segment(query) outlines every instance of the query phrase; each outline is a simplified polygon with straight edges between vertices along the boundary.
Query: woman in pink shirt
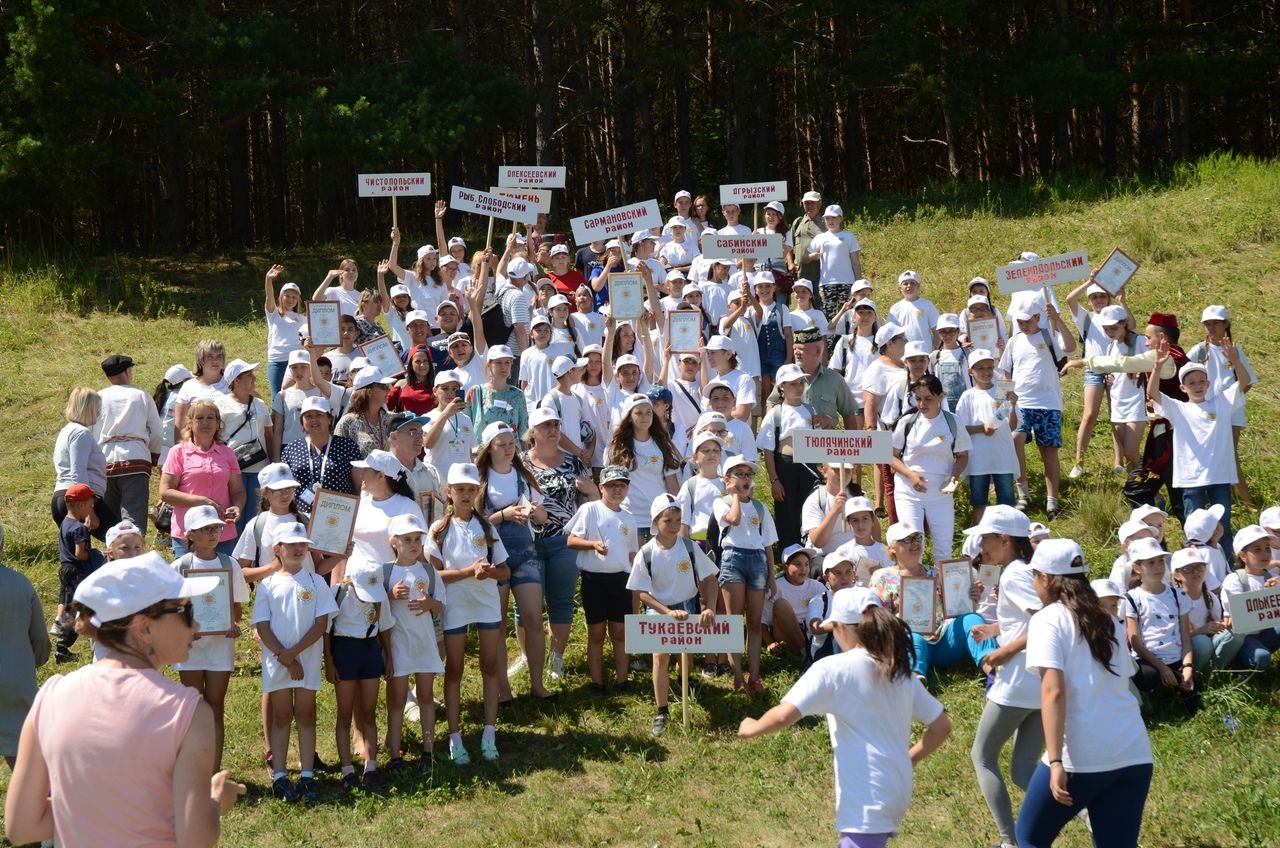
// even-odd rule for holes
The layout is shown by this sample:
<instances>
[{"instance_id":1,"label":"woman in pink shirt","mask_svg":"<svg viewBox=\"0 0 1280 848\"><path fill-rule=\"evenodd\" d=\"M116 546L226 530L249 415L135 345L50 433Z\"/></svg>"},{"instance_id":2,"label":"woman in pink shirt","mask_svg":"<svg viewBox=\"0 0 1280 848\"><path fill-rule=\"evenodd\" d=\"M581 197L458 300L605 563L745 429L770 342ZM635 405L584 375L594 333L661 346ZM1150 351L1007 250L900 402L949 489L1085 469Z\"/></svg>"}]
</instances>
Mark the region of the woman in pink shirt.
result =
<instances>
[{"instance_id":1,"label":"woman in pink shirt","mask_svg":"<svg viewBox=\"0 0 1280 848\"><path fill-rule=\"evenodd\" d=\"M222 443L221 415L214 401L200 400L192 404L181 443L173 447L164 463L159 488L160 499L173 507L171 533L175 558L187 553L183 520L188 509L203 505L213 506L225 522L216 552L232 556L236 541L235 523L244 507L246 495L238 461L233 450Z\"/></svg>"},{"instance_id":2,"label":"woman in pink shirt","mask_svg":"<svg viewBox=\"0 0 1280 848\"><path fill-rule=\"evenodd\" d=\"M83 581L74 595L77 632L95 638L108 655L70 674L51 676L37 695L22 729L17 760L5 806L5 836L15 845L54 839L58 845L109 848L158 848L162 846L213 846L219 838L220 819L246 790L223 770L212 776L215 752L213 714L198 692L166 677L160 669L187 659L196 631L189 598L201 596L217 587L216 576L184 578L153 552L106 564Z\"/></svg>"}]
</instances>

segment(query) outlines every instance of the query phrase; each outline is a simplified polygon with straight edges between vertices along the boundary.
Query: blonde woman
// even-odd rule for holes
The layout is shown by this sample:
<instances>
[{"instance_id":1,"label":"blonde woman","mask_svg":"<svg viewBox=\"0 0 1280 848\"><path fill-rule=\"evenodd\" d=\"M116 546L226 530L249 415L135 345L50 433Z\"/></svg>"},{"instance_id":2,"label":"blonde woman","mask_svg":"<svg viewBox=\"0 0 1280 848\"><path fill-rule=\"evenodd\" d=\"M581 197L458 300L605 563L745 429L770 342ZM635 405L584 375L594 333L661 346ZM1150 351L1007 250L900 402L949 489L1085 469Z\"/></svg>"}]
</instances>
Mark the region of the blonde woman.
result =
<instances>
[{"instance_id":1,"label":"blonde woman","mask_svg":"<svg viewBox=\"0 0 1280 848\"><path fill-rule=\"evenodd\" d=\"M66 423L55 440L53 458L56 480L51 505L51 514L56 525L60 526L67 513L64 493L75 483L84 483L94 491L94 514L88 522L90 533L104 542L106 530L120 521L120 515L103 501L107 483L105 456L92 432L101 412L101 399L97 392L88 387L76 386L71 392L64 411Z\"/></svg>"},{"instance_id":2,"label":"blonde woman","mask_svg":"<svg viewBox=\"0 0 1280 848\"><path fill-rule=\"evenodd\" d=\"M222 419L218 405L214 401L205 399L192 403L188 424L182 432L182 441L171 450L163 467L159 487L159 498L173 507L171 530L175 557L181 557L188 552L184 522L187 510L199 506L212 506L225 522L215 551L232 556L236 540L235 524L245 506L245 491L236 454L221 441Z\"/></svg>"},{"instance_id":3,"label":"blonde woman","mask_svg":"<svg viewBox=\"0 0 1280 848\"><path fill-rule=\"evenodd\" d=\"M205 339L198 343L195 355L194 379L185 381L179 391L174 409L175 419L175 432L180 433L184 431L190 406L198 399L213 399L228 392L228 387L223 375L226 359L225 347L221 341L214 339Z\"/></svg>"}]
</instances>

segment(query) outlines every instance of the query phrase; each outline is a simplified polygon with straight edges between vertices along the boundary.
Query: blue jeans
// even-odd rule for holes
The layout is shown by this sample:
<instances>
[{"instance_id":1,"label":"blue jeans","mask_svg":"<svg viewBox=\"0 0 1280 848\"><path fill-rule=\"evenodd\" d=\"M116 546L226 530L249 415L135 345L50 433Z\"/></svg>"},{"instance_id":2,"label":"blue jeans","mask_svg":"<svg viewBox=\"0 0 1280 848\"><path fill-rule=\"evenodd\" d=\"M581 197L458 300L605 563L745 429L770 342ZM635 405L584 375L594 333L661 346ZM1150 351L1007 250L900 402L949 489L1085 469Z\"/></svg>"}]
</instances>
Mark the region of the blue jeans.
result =
<instances>
[{"instance_id":1,"label":"blue jeans","mask_svg":"<svg viewBox=\"0 0 1280 848\"><path fill-rule=\"evenodd\" d=\"M543 566L544 592L548 619L551 624L571 624L576 610L575 596L578 582L577 553L567 547L567 535L558 534L535 540L535 551Z\"/></svg>"},{"instance_id":2,"label":"blue jeans","mask_svg":"<svg viewBox=\"0 0 1280 848\"><path fill-rule=\"evenodd\" d=\"M1213 504L1223 505L1224 511L1220 524L1223 528L1223 536L1219 543L1227 563L1234 563L1231 521L1232 485L1223 483L1204 486L1187 487L1182 489L1183 506L1184 514L1188 515L1194 510L1208 507ZM1209 540L1197 540L1205 542Z\"/></svg>"},{"instance_id":3,"label":"blue jeans","mask_svg":"<svg viewBox=\"0 0 1280 848\"><path fill-rule=\"evenodd\" d=\"M246 495L244 508L236 524L237 536L242 535L245 528L257 514L259 510L260 493L257 472L242 472L242 480Z\"/></svg>"},{"instance_id":4,"label":"blue jeans","mask_svg":"<svg viewBox=\"0 0 1280 848\"><path fill-rule=\"evenodd\" d=\"M1014 474L981 474L979 475L970 475L968 479L971 506L978 507L984 507L988 505L988 494L990 486L994 484L996 492L996 503L1011 506L1015 503Z\"/></svg>"},{"instance_id":5,"label":"blue jeans","mask_svg":"<svg viewBox=\"0 0 1280 848\"><path fill-rule=\"evenodd\" d=\"M947 668L959 663L967 654L978 667L986 655L997 647L997 641L995 637L976 643L969 634L972 628L985 623L983 618L975 612L954 618L949 627L945 628L938 642L929 642L922 635L912 632L912 640L915 651L914 673L926 677L930 668Z\"/></svg>"},{"instance_id":6,"label":"blue jeans","mask_svg":"<svg viewBox=\"0 0 1280 848\"><path fill-rule=\"evenodd\" d=\"M1069 806L1058 803L1053 797L1049 788L1050 768L1042 762L1030 781L1016 825L1017 842L1020 848L1048 848L1066 824L1083 808L1089 811L1093 842L1096 848L1132 848L1138 844L1143 812L1153 772L1152 764L1134 765L1106 772L1068 773L1068 787L1073 803Z\"/></svg>"},{"instance_id":7,"label":"blue jeans","mask_svg":"<svg viewBox=\"0 0 1280 848\"><path fill-rule=\"evenodd\" d=\"M1244 667L1260 671L1266 670L1271 663L1273 654L1280 649L1280 634L1274 628L1245 635L1241 638L1241 644L1237 656L1240 662Z\"/></svg>"},{"instance_id":8,"label":"blue jeans","mask_svg":"<svg viewBox=\"0 0 1280 848\"><path fill-rule=\"evenodd\" d=\"M268 363L268 379L271 391L271 396L273 399L280 390L288 370L288 363L286 359L283 361L272 361Z\"/></svg>"}]
</instances>

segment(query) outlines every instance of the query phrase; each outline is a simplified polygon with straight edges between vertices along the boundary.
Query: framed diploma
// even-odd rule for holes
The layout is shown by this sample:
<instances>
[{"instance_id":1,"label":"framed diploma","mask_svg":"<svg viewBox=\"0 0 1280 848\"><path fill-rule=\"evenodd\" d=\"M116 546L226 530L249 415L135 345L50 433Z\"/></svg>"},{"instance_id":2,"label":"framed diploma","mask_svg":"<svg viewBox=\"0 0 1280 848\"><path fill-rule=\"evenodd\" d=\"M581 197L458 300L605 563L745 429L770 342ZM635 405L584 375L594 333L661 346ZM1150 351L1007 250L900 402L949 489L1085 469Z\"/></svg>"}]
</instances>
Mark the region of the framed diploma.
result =
<instances>
[{"instance_id":1,"label":"framed diploma","mask_svg":"<svg viewBox=\"0 0 1280 848\"><path fill-rule=\"evenodd\" d=\"M417 501L426 523L428 531L435 522L437 510L437 501L433 492L422 492L417 495Z\"/></svg>"},{"instance_id":2,"label":"framed diploma","mask_svg":"<svg viewBox=\"0 0 1280 848\"><path fill-rule=\"evenodd\" d=\"M936 583L933 578L901 577L899 602L900 606L899 617L915 632L926 637L933 634L937 627L935 612Z\"/></svg>"},{"instance_id":3,"label":"framed diploma","mask_svg":"<svg viewBox=\"0 0 1280 848\"><path fill-rule=\"evenodd\" d=\"M1117 294L1133 276L1141 265L1133 259L1117 247L1115 247L1094 275L1094 281L1103 288L1113 295Z\"/></svg>"},{"instance_id":4,"label":"framed diploma","mask_svg":"<svg viewBox=\"0 0 1280 848\"><path fill-rule=\"evenodd\" d=\"M985 349L995 354L997 351L999 335L998 330L998 321L994 318L968 321L968 338L974 349Z\"/></svg>"},{"instance_id":5,"label":"framed diploma","mask_svg":"<svg viewBox=\"0 0 1280 848\"><path fill-rule=\"evenodd\" d=\"M404 366L389 336L383 335L374 338L359 346L361 353L371 365L376 366L384 377L394 377L404 373Z\"/></svg>"},{"instance_id":6,"label":"framed diploma","mask_svg":"<svg viewBox=\"0 0 1280 848\"><path fill-rule=\"evenodd\" d=\"M983 564L978 566L979 581L983 584L985 591L989 592L999 586L999 581L1002 570L1002 566Z\"/></svg>"},{"instance_id":7,"label":"framed diploma","mask_svg":"<svg viewBox=\"0 0 1280 848\"><path fill-rule=\"evenodd\" d=\"M341 343L340 332L340 304L336 301L326 301L310 301L306 304L308 319L308 333L313 345L325 347L336 347Z\"/></svg>"},{"instance_id":8,"label":"framed diploma","mask_svg":"<svg viewBox=\"0 0 1280 848\"><path fill-rule=\"evenodd\" d=\"M359 504L359 497L327 489L319 489L314 497L308 534L312 541L311 548L320 552L341 555L345 553L353 535L355 518Z\"/></svg>"},{"instance_id":9,"label":"framed diploma","mask_svg":"<svg viewBox=\"0 0 1280 848\"><path fill-rule=\"evenodd\" d=\"M233 613L233 600L231 588L232 569L224 568L202 569L184 569L184 576L213 576L219 579L218 586L211 591L201 595L191 597L195 622L200 623L197 638L229 635L234 622Z\"/></svg>"},{"instance_id":10,"label":"framed diploma","mask_svg":"<svg viewBox=\"0 0 1280 848\"><path fill-rule=\"evenodd\" d=\"M950 618L966 614L974 611L974 605L969 595L973 582L970 562L965 559L940 561L936 564L941 580L944 617Z\"/></svg>"},{"instance_id":11,"label":"framed diploma","mask_svg":"<svg viewBox=\"0 0 1280 848\"><path fill-rule=\"evenodd\" d=\"M667 313L667 332L666 339L673 353L700 353L701 318L702 314L700 310L675 310Z\"/></svg>"},{"instance_id":12,"label":"framed diploma","mask_svg":"<svg viewBox=\"0 0 1280 848\"><path fill-rule=\"evenodd\" d=\"M616 321L641 319L643 312L644 284L641 274L633 272L611 272L608 276L610 314Z\"/></svg>"}]
</instances>

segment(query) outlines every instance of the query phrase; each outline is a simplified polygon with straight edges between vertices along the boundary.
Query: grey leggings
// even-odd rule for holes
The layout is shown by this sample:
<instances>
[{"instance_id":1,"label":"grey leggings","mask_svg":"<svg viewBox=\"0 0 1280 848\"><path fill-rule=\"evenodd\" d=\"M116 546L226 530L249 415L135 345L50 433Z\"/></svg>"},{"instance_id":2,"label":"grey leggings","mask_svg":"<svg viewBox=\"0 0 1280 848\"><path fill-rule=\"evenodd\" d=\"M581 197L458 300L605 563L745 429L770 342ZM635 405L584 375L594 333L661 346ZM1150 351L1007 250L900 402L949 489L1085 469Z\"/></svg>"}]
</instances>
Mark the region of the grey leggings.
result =
<instances>
[{"instance_id":1,"label":"grey leggings","mask_svg":"<svg viewBox=\"0 0 1280 848\"><path fill-rule=\"evenodd\" d=\"M1044 747L1044 734L1040 710L1006 706L987 700L979 722L971 753L980 788L995 820L1002 842L1012 845L1016 844L1015 823L1010 797L1000 770L1000 753L1009 739L1014 738L1010 767L1011 776L1015 784L1025 789L1035 771Z\"/></svg>"}]
</instances>

